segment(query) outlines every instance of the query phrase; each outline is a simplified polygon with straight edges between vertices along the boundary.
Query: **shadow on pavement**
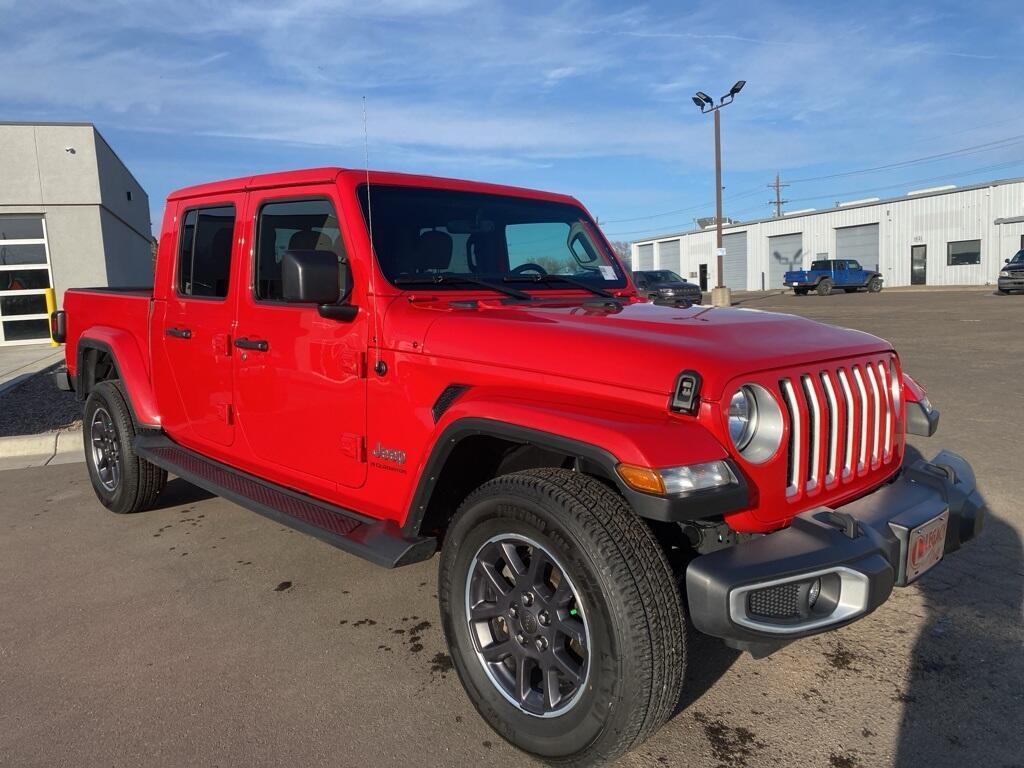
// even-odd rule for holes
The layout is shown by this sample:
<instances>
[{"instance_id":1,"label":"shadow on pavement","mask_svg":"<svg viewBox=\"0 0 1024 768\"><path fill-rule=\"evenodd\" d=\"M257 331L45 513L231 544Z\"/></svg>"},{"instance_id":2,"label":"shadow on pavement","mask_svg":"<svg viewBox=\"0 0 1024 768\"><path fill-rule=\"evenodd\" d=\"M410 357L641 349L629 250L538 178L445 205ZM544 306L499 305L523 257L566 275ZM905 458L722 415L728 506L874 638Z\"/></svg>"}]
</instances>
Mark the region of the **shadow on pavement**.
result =
<instances>
[{"instance_id":1,"label":"shadow on pavement","mask_svg":"<svg viewBox=\"0 0 1024 768\"><path fill-rule=\"evenodd\" d=\"M158 510L193 503L215 497L214 495L180 478L173 478L168 481L167 485L158 498L153 510Z\"/></svg>"},{"instance_id":2,"label":"shadow on pavement","mask_svg":"<svg viewBox=\"0 0 1024 768\"><path fill-rule=\"evenodd\" d=\"M677 716L696 702L727 672L740 656L741 652L726 646L720 639L696 631L687 623L686 644L687 667L681 695L672 716Z\"/></svg>"},{"instance_id":3,"label":"shadow on pavement","mask_svg":"<svg viewBox=\"0 0 1024 768\"><path fill-rule=\"evenodd\" d=\"M910 659L906 691L898 696L904 703L894 764L902 768L943 768L947 766L1024 766L1024 640L1022 605L1024 598L1024 552L1019 534L1006 522L990 513L982 534L917 582L925 601L926 618Z\"/></svg>"}]
</instances>

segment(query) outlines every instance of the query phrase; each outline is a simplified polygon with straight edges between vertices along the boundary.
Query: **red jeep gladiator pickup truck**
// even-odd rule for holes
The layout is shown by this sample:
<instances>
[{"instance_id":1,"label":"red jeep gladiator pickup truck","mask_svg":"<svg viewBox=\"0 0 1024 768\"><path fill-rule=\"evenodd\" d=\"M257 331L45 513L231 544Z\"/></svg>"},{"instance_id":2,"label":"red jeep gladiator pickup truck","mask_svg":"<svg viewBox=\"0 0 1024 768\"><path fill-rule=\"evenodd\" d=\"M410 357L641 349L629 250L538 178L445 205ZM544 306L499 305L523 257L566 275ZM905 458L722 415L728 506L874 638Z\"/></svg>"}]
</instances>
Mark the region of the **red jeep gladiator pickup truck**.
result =
<instances>
[{"instance_id":1,"label":"red jeep gladiator pickup truck","mask_svg":"<svg viewBox=\"0 0 1024 768\"><path fill-rule=\"evenodd\" d=\"M513 745L553 762L581 765L609 760L642 742L672 714L681 696L691 627L756 655L862 618L980 531L986 509L967 461L946 451L927 461L905 450L905 433L932 434L939 418L889 343L872 336L778 313L644 302L588 212L572 197L508 187L399 174L324 168L222 181L176 191L167 199L152 290L71 289L51 322L66 346L65 384L83 398L87 469L99 500L116 513L138 512L154 504L170 473L386 568L440 556L438 591L443 628L459 678L484 720Z\"/></svg>"}]
</instances>

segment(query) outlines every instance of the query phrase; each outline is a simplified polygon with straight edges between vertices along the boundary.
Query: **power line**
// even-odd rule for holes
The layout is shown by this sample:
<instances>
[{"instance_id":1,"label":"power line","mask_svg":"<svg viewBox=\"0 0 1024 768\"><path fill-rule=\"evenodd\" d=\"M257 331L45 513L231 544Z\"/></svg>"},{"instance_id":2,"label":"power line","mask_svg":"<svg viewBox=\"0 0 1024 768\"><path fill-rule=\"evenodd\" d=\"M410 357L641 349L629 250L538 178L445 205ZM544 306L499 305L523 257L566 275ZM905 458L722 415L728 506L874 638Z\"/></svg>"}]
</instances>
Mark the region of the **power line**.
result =
<instances>
[{"instance_id":1,"label":"power line","mask_svg":"<svg viewBox=\"0 0 1024 768\"><path fill-rule=\"evenodd\" d=\"M983 144L912 159L882 165L832 174L794 179L789 180L791 184L811 182L871 173L905 167L916 164L959 156L963 156L1015 146L1024 142L1024 133Z\"/></svg>"}]
</instances>

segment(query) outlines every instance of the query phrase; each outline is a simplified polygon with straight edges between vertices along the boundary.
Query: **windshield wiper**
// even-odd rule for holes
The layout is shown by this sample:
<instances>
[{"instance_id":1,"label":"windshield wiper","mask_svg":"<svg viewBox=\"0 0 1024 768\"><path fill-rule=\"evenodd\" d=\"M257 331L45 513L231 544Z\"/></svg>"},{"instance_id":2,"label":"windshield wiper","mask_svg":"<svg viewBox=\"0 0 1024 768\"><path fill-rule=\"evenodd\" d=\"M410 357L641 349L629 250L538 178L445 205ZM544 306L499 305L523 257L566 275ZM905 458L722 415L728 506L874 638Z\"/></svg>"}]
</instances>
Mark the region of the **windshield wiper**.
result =
<instances>
[{"instance_id":1,"label":"windshield wiper","mask_svg":"<svg viewBox=\"0 0 1024 768\"><path fill-rule=\"evenodd\" d=\"M469 284L484 287L520 300L532 300L532 296L525 292L499 284L493 283L483 279L470 276L447 274L400 277L392 281L397 285L414 285Z\"/></svg>"},{"instance_id":2,"label":"windshield wiper","mask_svg":"<svg viewBox=\"0 0 1024 768\"><path fill-rule=\"evenodd\" d=\"M589 284L584 281L564 275L548 273L550 274L531 276L524 276L520 277L508 276L504 278L504 282L532 282L536 283L563 282L588 291L604 298L615 298L612 294L605 290Z\"/></svg>"}]
</instances>

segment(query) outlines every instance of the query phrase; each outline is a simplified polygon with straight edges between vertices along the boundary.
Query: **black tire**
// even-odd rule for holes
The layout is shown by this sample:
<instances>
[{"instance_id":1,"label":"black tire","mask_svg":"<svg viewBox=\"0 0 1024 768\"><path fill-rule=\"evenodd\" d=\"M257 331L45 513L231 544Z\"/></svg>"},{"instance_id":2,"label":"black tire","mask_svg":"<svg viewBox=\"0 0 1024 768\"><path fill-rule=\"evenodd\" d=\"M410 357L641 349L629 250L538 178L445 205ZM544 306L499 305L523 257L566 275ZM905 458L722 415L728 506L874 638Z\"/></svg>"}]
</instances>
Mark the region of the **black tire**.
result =
<instances>
[{"instance_id":1,"label":"black tire","mask_svg":"<svg viewBox=\"0 0 1024 768\"><path fill-rule=\"evenodd\" d=\"M153 507L167 480L167 472L135 454L132 442L136 433L123 386L119 380L109 380L98 383L90 393L85 403L83 423L83 435L86 463L94 491L102 504L115 513L124 514L142 511ZM111 471L112 465L118 468Z\"/></svg>"},{"instance_id":2,"label":"black tire","mask_svg":"<svg viewBox=\"0 0 1024 768\"><path fill-rule=\"evenodd\" d=\"M997 293L1001 295L1007 295L1011 292L1010 291L1005 289L998 289L997 287Z\"/></svg>"},{"instance_id":3,"label":"black tire","mask_svg":"<svg viewBox=\"0 0 1024 768\"><path fill-rule=\"evenodd\" d=\"M594 478L564 469L534 469L503 476L485 483L463 502L447 533L439 565L439 598L442 623L455 668L471 701L490 726L510 743L551 763L582 766L611 760L641 743L671 716L680 694L686 664L683 611L673 572L648 526L635 515L620 495ZM502 692L479 655L468 621L472 567L494 538L524 537L545 550L564 570L579 600L580 616L587 631L589 653L586 677L566 710L541 717L523 710ZM483 622L490 633L495 622L507 629L507 644L526 641L512 634L527 626L521 609ZM513 600L519 589L510 587Z\"/></svg>"},{"instance_id":4,"label":"black tire","mask_svg":"<svg viewBox=\"0 0 1024 768\"><path fill-rule=\"evenodd\" d=\"M827 296L832 293L833 283L830 278L824 278L817 284L816 293L820 296Z\"/></svg>"},{"instance_id":5,"label":"black tire","mask_svg":"<svg viewBox=\"0 0 1024 768\"><path fill-rule=\"evenodd\" d=\"M794 288L795 295L800 296L805 296L808 292L808 288Z\"/></svg>"},{"instance_id":6,"label":"black tire","mask_svg":"<svg viewBox=\"0 0 1024 768\"><path fill-rule=\"evenodd\" d=\"M867 284L867 291L870 293L877 293L881 292L883 285L882 280L879 276L875 276L870 279Z\"/></svg>"}]
</instances>

